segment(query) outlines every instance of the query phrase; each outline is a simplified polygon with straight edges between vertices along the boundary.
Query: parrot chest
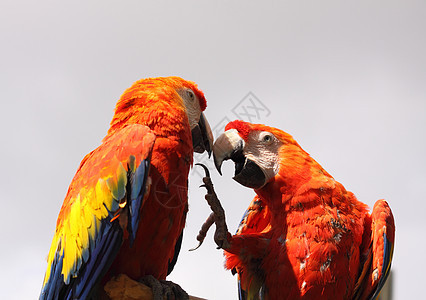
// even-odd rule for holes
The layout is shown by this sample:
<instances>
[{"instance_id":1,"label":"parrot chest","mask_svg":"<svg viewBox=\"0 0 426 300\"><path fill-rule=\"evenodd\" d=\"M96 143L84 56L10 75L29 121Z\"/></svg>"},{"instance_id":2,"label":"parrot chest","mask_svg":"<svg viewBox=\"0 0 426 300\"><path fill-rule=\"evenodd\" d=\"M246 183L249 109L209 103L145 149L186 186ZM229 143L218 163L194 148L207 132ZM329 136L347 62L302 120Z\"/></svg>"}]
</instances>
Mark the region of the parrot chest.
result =
<instances>
[{"instance_id":1,"label":"parrot chest","mask_svg":"<svg viewBox=\"0 0 426 300\"><path fill-rule=\"evenodd\" d=\"M154 148L149 175L151 184L149 188L149 192L143 202L140 213L140 220L134 245L130 248L129 241L125 239L118 255L111 268L111 275L123 273L136 280L146 275L151 275L159 279L165 279L168 270L169 262L173 260L176 244L183 230L188 209L188 179L189 167L188 156L177 152L171 152L167 153Z\"/></svg>"},{"instance_id":2,"label":"parrot chest","mask_svg":"<svg viewBox=\"0 0 426 300\"><path fill-rule=\"evenodd\" d=\"M303 297L305 299L318 299L318 295L322 295L324 299L330 298L337 299L342 299L350 297L358 270L359 264L359 240L353 235L356 231L354 227L356 222L352 222L350 216L344 216L336 211L321 208L321 213L310 213L306 211L299 211L291 212L283 219L281 224L276 224L271 227L273 232L268 251L262 266L269 271L265 273L265 286L270 287L281 287L279 288L269 288L269 296L273 299L279 298L288 299Z\"/></svg>"}]
</instances>

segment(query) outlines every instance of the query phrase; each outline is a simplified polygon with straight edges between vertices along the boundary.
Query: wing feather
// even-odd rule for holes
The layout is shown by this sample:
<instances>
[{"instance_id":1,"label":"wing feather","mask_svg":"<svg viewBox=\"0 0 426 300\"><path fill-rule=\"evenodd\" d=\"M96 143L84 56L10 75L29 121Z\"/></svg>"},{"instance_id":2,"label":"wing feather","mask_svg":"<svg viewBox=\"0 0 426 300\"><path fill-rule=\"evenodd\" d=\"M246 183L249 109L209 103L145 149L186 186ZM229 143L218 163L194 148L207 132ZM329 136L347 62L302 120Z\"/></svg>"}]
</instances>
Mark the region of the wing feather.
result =
<instances>
[{"instance_id":1,"label":"wing feather","mask_svg":"<svg viewBox=\"0 0 426 300\"><path fill-rule=\"evenodd\" d=\"M371 294L367 299L377 299L388 277L390 272L393 254L395 227L393 214L387 202L383 200L378 200L374 206L372 216L372 237L373 243L372 245L373 249L372 272L370 276L369 286L372 290Z\"/></svg>"},{"instance_id":2,"label":"wing feather","mask_svg":"<svg viewBox=\"0 0 426 300\"><path fill-rule=\"evenodd\" d=\"M380 200L375 203L371 216L371 221L366 222L367 226L372 228L365 228L369 234L367 236L370 240L367 248L362 257L362 267L358 281L356 285L355 292L353 299L377 299L389 275L390 271L393 253L395 228L394 220L392 212L387 202L383 200Z\"/></svg>"},{"instance_id":3,"label":"wing feather","mask_svg":"<svg viewBox=\"0 0 426 300\"><path fill-rule=\"evenodd\" d=\"M237 235L260 233L261 232L270 226L270 213L268 207L262 202L260 198L256 195L243 216L238 227L236 234ZM256 279L256 274L251 274L250 270L239 270L238 287L239 300L252 299L262 299L262 285ZM232 269L233 274L237 273L240 263L238 257L225 251L226 263L226 267ZM248 284L250 281L250 289Z\"/></svg>"},{"instance_id":4,"label":"wing feather","mask_svg":"<svg viewBox=\"0 0 426 300\"><path fill-rule=\"evenodd\" d=\"M133 239L136 233L140 210L145 195L151 155L156 136L145 126L134 124L127 126L104 139L102 144L83 159L70 186L59 215L56 230L48 256L48 265L44 280L40 299L84 299L89 296L93 288L110 266L119 250L123 241L123 230L129 230ZM127 228L122 228L116 217L120 214L122 209L127 209L129 218Z\"/></svg>"}]
</instances>

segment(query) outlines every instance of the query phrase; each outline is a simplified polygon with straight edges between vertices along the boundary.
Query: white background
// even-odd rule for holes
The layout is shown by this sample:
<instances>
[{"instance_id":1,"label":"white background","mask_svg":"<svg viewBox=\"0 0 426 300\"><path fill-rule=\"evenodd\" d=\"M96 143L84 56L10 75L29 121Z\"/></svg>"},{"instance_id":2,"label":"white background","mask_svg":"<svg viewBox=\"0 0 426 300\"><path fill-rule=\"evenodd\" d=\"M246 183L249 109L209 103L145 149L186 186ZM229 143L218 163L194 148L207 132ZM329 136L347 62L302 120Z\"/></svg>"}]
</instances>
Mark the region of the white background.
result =
<instances>
[{"instance_id":1,"label":"white background","mask_svg":"<svg viewBox=\"0 0 426 300\"><path fill-rule=\"evenodd\" d=\"M206 115L213 128L225 117L236 118L232 110L251 90L271 112L254 121L277 127L290 133L332 175L371 207L377 199L386 198L394 211L397 231L393 266L395 299L420 299L424 281L425 220L426 150L426 5L424 1L199 1L158 1L150 3L139 1L4 1L0 2L0 84L0 144L0 197L1 201L0 234L0 289L2 299L34 299L38 296L46 266L45 260L53 234L57 216L68 186L83 156L99 145L109 126L115 103L123 91L139 78L175 75L197 82L207 97L208 105ZM195 245L198 229L210 211L203 198L204 190L198 189L201 179L194 171L190 179L190 209L180 258L170 279L180 283L190 294L211 299L236 299L236 278L223 269L222 252L214 248L211 231L203 247L194 252L186 251ZM223 177L212 175L226 211L230 231L234 232L243 213L254 193L232 181L233 165L225 162Z\"/></svg>"}]
</instances>

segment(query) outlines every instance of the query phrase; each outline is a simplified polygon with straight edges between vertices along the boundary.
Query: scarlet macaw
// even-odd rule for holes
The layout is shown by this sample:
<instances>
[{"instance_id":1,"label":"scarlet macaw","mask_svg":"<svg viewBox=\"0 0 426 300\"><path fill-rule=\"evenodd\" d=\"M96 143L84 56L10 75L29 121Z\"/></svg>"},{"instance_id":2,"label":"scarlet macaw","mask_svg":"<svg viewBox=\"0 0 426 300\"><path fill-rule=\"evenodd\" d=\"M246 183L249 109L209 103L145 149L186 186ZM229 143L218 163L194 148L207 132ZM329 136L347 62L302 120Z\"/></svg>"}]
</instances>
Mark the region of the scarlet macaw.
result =
<instances>
[{"instance_id":1,"label":"scarlet macaw","mask_svg":"<svg viewBox=\"0 0 426 300\"><path fill-rule=\"evenodd\" d=\"M388 204L383 200L377 201L370 216L367 206L358 200L328 173L288 134L278 129L259 124L253 124L237 120L228 124L223 134L217 138L213 146L214 160L219 173L224 160L231 159L235 164L235 175L233 179L245 186L254 189L256 195L245 214L235 235L228 234L223 212L208 174L203 180L208 191L206 198L212 207L217 228L215 236L216 244L225 250L226 268L238 273L240 299L376 299L389 274L394 246L394 219ZM201 242L206 231L204 227L200 232ZM210 217L207 226L212 223Z\"/></svg>"},{"instance_id":2,"label":"scarlet macaw","mask_svg":"<svg viewBox=\"0 0 426 300\"><path fill-rule=\"evenodd\" d=\"M82 299L101 297L103 285L115 275L124 274L135 280L149 275L162 281L173 269L181 246L183 230L188 209L188 174L193 161L193 152L211 152L212 134L209 125L202 112L207 107L203 92L192 82L176 77L141 79L126 90L117 103L110 128L101 145L83 159L70 185L58 217L56 229L48 256L48 265L39 299Z\"/></svg>"}]
</instances>

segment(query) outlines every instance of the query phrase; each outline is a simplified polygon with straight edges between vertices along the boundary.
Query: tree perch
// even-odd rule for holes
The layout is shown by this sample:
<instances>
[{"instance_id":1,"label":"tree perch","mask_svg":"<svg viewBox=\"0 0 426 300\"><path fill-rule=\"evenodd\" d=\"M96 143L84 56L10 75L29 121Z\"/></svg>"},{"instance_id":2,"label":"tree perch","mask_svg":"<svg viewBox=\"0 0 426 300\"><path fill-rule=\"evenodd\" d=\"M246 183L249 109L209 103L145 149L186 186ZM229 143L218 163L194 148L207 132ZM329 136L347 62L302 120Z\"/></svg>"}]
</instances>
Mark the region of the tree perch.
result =
<instances>
[{"instance_id":1,"label":"tree perch","mask_svg":"<svg viewBox=\"0 0 426 300\"><path fill-rule=\"evenodd\" d=\"M153 300L153 296L151 288L137 281L131 279L127 276L122 274L112 279L105 285L104 289L107 294L111 300ZM189 296L189 300L205 300L205 299L193 296Z\"/></svg>"}]
</instances>

